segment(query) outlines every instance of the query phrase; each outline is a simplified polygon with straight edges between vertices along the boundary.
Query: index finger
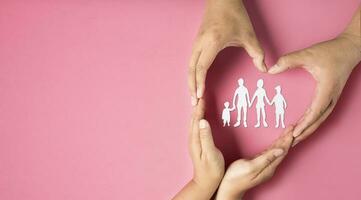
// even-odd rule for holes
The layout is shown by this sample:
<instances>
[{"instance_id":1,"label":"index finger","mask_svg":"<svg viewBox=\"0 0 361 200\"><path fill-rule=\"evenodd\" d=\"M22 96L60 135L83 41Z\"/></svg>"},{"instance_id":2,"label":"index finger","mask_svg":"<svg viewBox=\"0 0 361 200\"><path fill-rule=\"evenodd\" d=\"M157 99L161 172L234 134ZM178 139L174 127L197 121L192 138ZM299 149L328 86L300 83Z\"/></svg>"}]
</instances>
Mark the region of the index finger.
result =
<instances>
[{"instance_id":1,"label":"index finger","mask_svg":"<svg viewBox=\"0 0 361 200\"><path fill-rule=\"evenodd\" d=\"M260 173L268 167L275 164L276 167L279 163L280 163L287 153L292 143L293 138L291 134L293 129L293 126L289 126L284 132L281 137L276 140L271 146L271 147L259 156L258 156L253 160L255 163L258 170L260 170L259 174ZM282 150L282 154L281 152L280 150Z\"/></svg>"},{"instance_id":2,"label":"index finger","mask_svg":"<svg viewBox=\"0 0 361 200\"><path fill-rule=\"evenodd\" d=\"M195 43L195 46L193 47L189 65L188 74L188 84L189 90L191 94L191 103L194 107L197 103L196 92L196 66L198 62L198 60L201 54L201 50L198 43Z\"/></svg>"},{"instance_id":3,"label":"index finger","mask_svg":"<svg viewBox=\"0 0 361 200\"><path fill-rule=\"evenodd\" d=\"M297 137L303 133L306 129L314 124L319 118L323 116L323 115L327 110L328 108L332 106L332 95L333 89L332 84L330 84L326 82L320 82L318 86L316 88L316 93L314 98L309 109L304 115L300 122L298 122L293 133L293 137Z\"/></svg>"},{"instance_id":4,"label":"index finger","mask_svg":"<svg viewBox=\"0 0 361 200\"><path fill-rule=\"evenodd\" d=\"M194 109L192 116L191 123L189 139L189 146L191 153L192 156L200 156L201 150L201 144L199 132L199 126L198 122L202 119L203 119L205 110L205 103L203 99L202 98Z\"/></svg>"}]
</instances>

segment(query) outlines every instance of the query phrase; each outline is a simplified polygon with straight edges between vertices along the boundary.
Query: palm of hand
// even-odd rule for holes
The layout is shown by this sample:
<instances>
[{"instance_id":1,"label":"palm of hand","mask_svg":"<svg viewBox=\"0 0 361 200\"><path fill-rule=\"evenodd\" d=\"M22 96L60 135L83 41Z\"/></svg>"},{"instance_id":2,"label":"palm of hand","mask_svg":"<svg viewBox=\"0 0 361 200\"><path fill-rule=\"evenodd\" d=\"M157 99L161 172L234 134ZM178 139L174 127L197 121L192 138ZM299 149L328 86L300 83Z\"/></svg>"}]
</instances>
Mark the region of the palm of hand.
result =
<instances>
[{"instance_id":1,"label":"palm of hand","mask_svg":"<svg viewBox=\"0 0 361 200\"><path fill-rule=\"evenodd\" d=\"M305 49L288 54L280 58L275 66L270 69L269 73L274 74L279 73L291 68L302 67L310 73L317 82L317 85L314 98L309 108L298 122L294 132L295 142L294 140L294 145L303 140L313 133L320 125L330 115L336 104L347 81L354 67L356 66L360 59L360 53L356 46L346 36L340 36L335 39L317 44ZM344 51L341 49L348 49L348 51Z\"/></svg>"}]
</instances>

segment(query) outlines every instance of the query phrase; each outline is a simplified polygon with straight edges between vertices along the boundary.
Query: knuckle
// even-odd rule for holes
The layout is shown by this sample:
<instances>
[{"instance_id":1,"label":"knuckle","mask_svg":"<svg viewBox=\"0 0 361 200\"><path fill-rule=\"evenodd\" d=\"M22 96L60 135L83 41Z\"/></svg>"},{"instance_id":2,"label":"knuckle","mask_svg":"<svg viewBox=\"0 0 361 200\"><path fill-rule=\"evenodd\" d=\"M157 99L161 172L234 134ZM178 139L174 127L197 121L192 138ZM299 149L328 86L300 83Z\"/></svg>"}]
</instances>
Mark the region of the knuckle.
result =
<instances>
[{"instance_id":1,"label":"knuckle","mask_svg":"<svg viewBox=\"0 0 361 200\"><path fill-rule=\"evenodd\" d=\"M273 155L266 158L266 166L267 166L272 163L275 157Z\"/></svg>"},{"instance_id":2,"label":"knuckle","mask_svg":"<svg viewBox=\"0 0 361 200\"><path fill-rule=\"evenodd\" d=\"M196 67L196 71L197 75L203 75L205 73L206 69L203 65L200 65Z\"/></svg>"},{"instance_id":3,"label":"knuckle","mask_svg":"<svg viewBox=\"0 0 361 200\"><path fill-rule=\"evenodd\" d=\"M302 56L305 58L313 58L315 56L315 52L311 49L313 48L306 48L308 49L304 49L301 53L301 57Z\"/></svg>"},{"instance_id":4,"label":"knuckle","mask_svg":"<svg viewBox=\"0 0 361 200\"><path fill-rule=\"evenodd\" d=\"M246 30L248 31L244 31L243 36L243 38L247 41L252 41L257 40L255 33L251 30Z\"/></svg>"},{"instance_id":5,"label":"knuckle","mask_svg":"<svg viewBox=\"0 0 361 200\"><path fill-rule=\"evenodd\" d=\"M218 46L220 44L222 37L222 35L221 35L219 30L217 29L213 29L211 30L206 34L204 36L207 41L210 45Z\"/></svg>"},{"instance_id":6,"label":"knuckle","mask_svg":"<svg viewBox=\"0 0 361 200\"><path fill-rule=\"evenodd\" d=\"M194 66L190 66L188 69L188 74L189 76L193 76L195 73L195 67Z\"/></svg>"},{"instance_id":7,"label":"knuckle","mask_svg":"<svg viewBox=\"0 0 361 200\"><path fill-rule=\"evenodd\" d=\"M254 164L248 163L244 163L242 170L243 170L245 174L252 174L257 172L256 167Z\"/></svg>"},{"instance_id":8,"label":"knuckle","mask_svg":"<svg viewBox=\"0 0 361 200\"><path fill-rule=\"evenodd\" d=\"M279 65L286 65L288 63L289 59L289 55L287 53L287 55L280 57L277 62Z\"/></svg>"},{"instance_id":9,"label":"knuckle","mask_svg":"<svg viewBox=\"0 0 361 200\"><path fill-rule=\"evenodd\" d=\"M200 133L200 139L203 140L207 140L208 138L208 134L206 130L201 130Z\"/></svg>"},{"instance_id":10,"label":"knuckle","mask_svg":"<svg viewBox=\"0 0 361 200\"><path fill-rule=\"evenodd\" d=\"M300 52L299 56L302 57L303 60L307 63L311 63L315 60L317 60L314 58L317 58L316 53L311 49L313 48L309 48L307 49L306 49Z\"/></svg>"}]
</instances>

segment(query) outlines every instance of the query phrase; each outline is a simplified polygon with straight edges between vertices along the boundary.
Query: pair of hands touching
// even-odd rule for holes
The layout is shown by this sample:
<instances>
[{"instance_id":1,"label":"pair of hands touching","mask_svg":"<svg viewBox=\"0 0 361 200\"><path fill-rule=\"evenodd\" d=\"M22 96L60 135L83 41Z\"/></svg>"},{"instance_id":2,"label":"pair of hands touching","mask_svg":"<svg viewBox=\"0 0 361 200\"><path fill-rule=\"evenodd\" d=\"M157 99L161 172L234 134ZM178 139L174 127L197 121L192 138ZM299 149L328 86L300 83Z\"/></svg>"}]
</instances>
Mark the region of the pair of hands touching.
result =
<instances>
[{"instance_id":1,"label":"pair of hands touching","mask_svg":"<svg viewBox=\"0 0 361 200\"><path fill-rule=\"evenodd\" d=\"M230 46L243 47L252 59L255 66L261 72L272 74L280 73L292 68L301 67L308 71L314 78L317 83L315 94L312 103L301 118L297 123L293 132L295 139L292 145L295 145L313 133L328 116L332 112L351 73L354 68L361 60L361 35L360 28L361 8L358 8L352 20L345 30L338 36L334 39L316 44L304 49L289 53L280 57L275 65L268 70L264 62L265 55L254 31L251 21L243 4L242 0L208 0L206 6L206 11L199 31L194 43L191 57L189 65L189 74L188 82L191 98L192 106L196 105L199 98L204 97L206 74L217 54L223 49Z\"/></svg>"},{"instance_id":2,"label":"pair of hands touching","mask_svg":"<svg viewBox=\"0 0 361 200\"><path fill-rule=\"evenodd\" d=\"M311 135L330 114L334 108L352 71L361 59L361 37L360 28L361 8L359 7L351 22L341 34L331 40L315 44L307 48L286 54L279 58L275 65L268 69L265 64L265 57L263 49L258 41L248 14L241 0L207 0L206 11L198 34L195 41L189 66L188 84L191 94L191 101L194 108L189 139L190 154L193 162L194 172L193 179L175 196L173 200L182 199L211 199L218 187L216 199L227 200L240 199L247 190L267 180L272 177L277 167L286 156L290 148ZM281 137L268 149L259 155L251 159L241 159L232 163L225 172L224 156L214 144L210 126L204 118L204 102L203 97L205 90L205 84L207 72L219 52L223 49L230 46L243 47L252 59L255 66L261 72L272 74L280 73L292 68L301 67L308 71L317 82L316 90L312 103L296 125L287 128Z\"/></svg>"},{"instance_id":3,"label":"pair of hands touching","mask_svg":"<svg viewBox=\"0 0 361 200\"><path fill-rule=\"evenodd\" d=\"M191 121L189 140L189 150L193 165L194 173L193 178L172 200L186 200L196 199L194 200L211 199L217 189L216 200L240 200L247 190L256 186L266 181L272 177L277 167L286 156L291 146L293 139L292 133L293 127L287 128L281 137L265 151L252 159L241 159L234 161L225 172L225 164L223 155L215 145L213 140L211 128L208 122L204 119L205 104L203 99L200 99L197 106L195 106Z\"/></svg>"}]
</instances>

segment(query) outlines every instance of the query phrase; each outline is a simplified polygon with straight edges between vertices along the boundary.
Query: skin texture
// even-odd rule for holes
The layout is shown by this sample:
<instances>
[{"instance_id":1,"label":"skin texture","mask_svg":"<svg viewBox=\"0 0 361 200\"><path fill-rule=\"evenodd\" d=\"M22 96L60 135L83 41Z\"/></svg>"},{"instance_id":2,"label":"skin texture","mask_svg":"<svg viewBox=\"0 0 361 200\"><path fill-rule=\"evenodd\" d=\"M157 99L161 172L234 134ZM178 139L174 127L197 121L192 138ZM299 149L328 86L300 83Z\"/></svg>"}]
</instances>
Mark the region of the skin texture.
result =
<instances>
[{"instance_id":1,"label":"skin texture","mask_svg":"<svg viewBox=\"0 0 361 200\"><path fill-rule=\"evenodd\" d=\"M269 71L270 74L276 74L297 67L304 67L317 81L316 93L310 107L298 122L295 128L291 126L284 133L269 149L252 159L241 159L232 163L224 175L224 162L223 155L214 144L209 123L204 118L204 102L202 98L205 88L205 82L207 71L220 50L229 46L244 47L253 60L256 67L263 72L267 71L264 62L264 53L257 40L251 23L242 2L238 0L226 0L222 1L208 0L206 11L202 24L194 45L189 70L189 86L192 98L192 105L197 105L192 117L189 141L189 148L193 164L194 174L192 180L172 199L211 199L218 187L216 199L229 200L240 199L247 190L260 184L271 178L278 166L286 156L291 145L295 145L313 133L328 116L332 112L353 69L361 61L361 31L360 27L361 11L360 6L353 19L344 32L334 39L316 44L310 47L284 55L277 62Z\"/></svg>"},{"instance_id":2,"label":"skin texture","mask_svg":"<svg viewBox=\"0 0 361 200\"><path fill-rule=\"evenodd\" d=\"M205 109L204 100L200 100L198 106L194 107L194 110L191 122L189 138L189 150L193 165L194 172L193 179L173 198L174 200L187 199L207 200L211 198L217 189L223 177L225 168L224 159L222 154L219 150L215 145L213 139L211 129L209 123L203 119Z\"/></svg>"},{"instance_id":3,"label":"skin texture","mask_svg":"<svg viewBox=\"0 0 361 200\"><path fill-rule=\"evenodd\" d=\"M277 167L285 157L292 143L292 127L287 129L285 132L270 148L254 158L249 160L243 159L238 160L231 164L224 176L225 165L223 155L215 145L213 140L211 128L208 122L203 119L205 107L203 98L199 100L198 106L194 107L194 111L191 122L191 126L189 138L189 149L193 164L194 174L192 179L172 200L186 199L189 200L195 199L200 200L211 198L219 186L219 191L217 195L217 199L238 199L249 189L267 180L272 177Z\"/></svg>"},{"instance_id":4,"label":"skin texture","mask_svg":"<svg viewBox=\"0 0 361 200\"><path fill-rule=\"evenodd\" d=\"M250 189L270 179L274 174L276 169L286 156L291 146L293 139L292 135L293 127L288 127L285 131L283 135L267 150L252 159L240 159L234 162L229 166L221 183L218 191L216 199L223 200L237 200L241 199L245 192Z\"/></svg>"},{"instance_id":5,"label":"skin texture","mask_svg":"<svg viewBox=\"0 0 361 200\"><path fill-rule=\"evenodd\" d=\"M307 48L287 54L281 57L273 67L269 69L268 73L273 74L277 74L292 68L301 67L308 71L314 78L317 82L316 93L310 106L296 125L293 135L295 137L294 146L312 134L330 114L334 108L349 77L353 69L361 61L361 41L360 18L361 9L359 8L350 24L344 32L337 37L331 40L319 43Z\"/></svg>"},{"instance_id":6,"label":"skin texture","mask_svg":"<svg viewBox=\"0 0 361 200\"><path fill-rule=\"evenodd\" d=\"M205 85L206 75L217 54L223 49L231 46L244 48L252 59L256 67L262 72L266 72L267 70L264 61L264 52L258 41L251 22L246 10L241 0L207 0L206 8L201 25L196 38L194 42L189 65L189 70L188 83L191 96L191 102L193 106L197 104L198 99L203 96L205 89Z\"/></svg>"}]
</instances>

